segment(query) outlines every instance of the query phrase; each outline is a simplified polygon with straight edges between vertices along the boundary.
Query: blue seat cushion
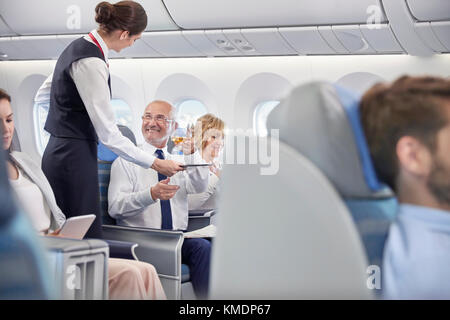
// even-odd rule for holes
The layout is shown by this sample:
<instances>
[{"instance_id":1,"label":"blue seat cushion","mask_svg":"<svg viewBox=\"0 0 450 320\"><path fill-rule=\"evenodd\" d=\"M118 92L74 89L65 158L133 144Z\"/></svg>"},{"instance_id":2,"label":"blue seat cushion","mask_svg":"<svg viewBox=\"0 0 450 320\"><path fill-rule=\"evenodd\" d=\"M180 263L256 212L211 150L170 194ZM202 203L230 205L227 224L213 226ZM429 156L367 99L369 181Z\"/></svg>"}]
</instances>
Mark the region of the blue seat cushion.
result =
<instances>
[{"instance_id":1,"label":"blue seat cushion","mask_svg":"<svg viewBox=\"0 0 450 320\"><path fill-rule=\"evenodd\" d=\"M185 264L182 264L181 267L181 272L182 276L181 279L181 283L184 283L190 281L190 273L189 266Z\"/></svg>"},{"instance_id":2,"label":"blue seat cushion","mask_svg":"<svg viewBox=\"0 0 450 320\"><path fill-rule=\"evenodd\" d=\"M354 220L364 245L369 262L369 264L381 267L382 265L383 252L390 225L394 220L396 216L398 208L398 204L396 198L386 198L388 199L370 200L346 200L345 202Z\"/></svg>"},{"instance_id":3,"label":"blue seat cushion","mask_svg":"<svg viewBox=\"0 0 450 320\"><path fill-rule=\"evenodd\" d=\"M108 211L108 191L110 179L110 174L112 162L103 161L99 161L98 164L99 191L100 199L100 207L102 218L102 224L112 225L116 224L114 219L109 216Z\"/></svg>"},{"instance_id":4,"label":"blue seat cushion","mask_svg":"<svg viewBox=\"0 0 450 320\"><path fill-rule=\"evenodd\" d=\"M99 142L98 147L98 151L97 155L98 159L102 161L110 162L112 163L118 156L103 144L104 143Z\"/></svg>"}]
</instances>

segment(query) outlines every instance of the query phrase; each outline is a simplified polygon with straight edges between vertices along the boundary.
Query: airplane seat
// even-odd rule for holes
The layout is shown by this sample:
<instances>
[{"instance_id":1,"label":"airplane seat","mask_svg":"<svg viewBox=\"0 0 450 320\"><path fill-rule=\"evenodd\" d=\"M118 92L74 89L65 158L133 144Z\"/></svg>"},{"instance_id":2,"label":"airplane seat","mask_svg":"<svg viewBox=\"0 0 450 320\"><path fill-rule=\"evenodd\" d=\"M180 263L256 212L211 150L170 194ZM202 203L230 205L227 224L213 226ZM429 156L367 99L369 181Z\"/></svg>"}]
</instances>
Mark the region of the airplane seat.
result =
<instances>
[{"instance_id":1,"label":"airplane seat","mask_svg":"<svg viewBox=\"0 0 450 320\"><path fill-rule=\"evenodd\" d=\"M19 210L14 202L6 173L4 158L3 152L0 156L0 268L1 272L0 277L0 300L9 299L52 299L56 298L55 291L55 285L48 268L45 253L24 213Z\"/></svg>"},{"instance_id":2,"label":"airplane seat","mask_svg":"<svg viewBox=\"0 0 450 320\"><path fill-rule=\"evenodd\" d=\"M395 219L397 211L397 200L391 191L379 181L374 169L359 117L359 106L360 96L340 86L318 82L296 88L291 94L268 120L272 128L280 127L280 140L292 146L315 164L328 178L342 197L352 216L362 239L370 265L377 266L381 269L384 245L391 222ZM376 295L381 294L381 290L376 290ZM304 122L298 119L309 119Z\"/></svg>"},{"instance_id":3,"label":"airplane seat","mask_svg":"<svg viewBox=\"0 0 450 320\"><path fill-rule=\"evenodd\" d=\"M19 138L17 132L17 130L15 130L13 134L13 138L11 144L11 148L10 146L11 151L21 151L21 146Z\"/></svg>"},{"instance_id":4,"label":"airplane seat","mask_svg":"<svg viewBox=\"0 0 450 320\"><path fill-rule=\"evenodd\" d=\"M100 203L103 223L112 225L116 224L115 220L108 214L108 192L110 177L110 173L112 164L117 157L118 156L103 144L99 141L98 150L98 170L100 194ZM122 134L132 141L136 146L136 140L133 132L127 127L122 125L117 125Z\"/></svg>"},{"instance_id":5,"label":"airplane seat","mask_svg":"<svg viewBox=\"0 0 450 320\"><path fill-rule=\"evenodd\" d=\"M119 241L134 242L139 245L135 250L134 255L136 259L148 262L155 266L167 296L170 299L195 299L188 266L181 263L181 247L184 239L182 231L172 231L144 228L139 228L118 226L115 220L108 214L108 191L110 179L110 173L112 164L117 157L117 155L100 142L98 148L98 165L100 196L104 238L112 239ZM126 126L118 125L120 131L136 145L136 140L133 132Z\"/></svg>"},{"instance_id":6,"label":"airplane seat","mask_svg":"<svg viewBox=\"0 0 450 320\"><path fill-rule=\"evenodd\" d=\"M272 137L268 139L266 148L263 140L258 142L259 154L262 148L270 151L272 164L267 168L267 162L263 161L258 164L225 164L222 175L222 192L218 207L217 234L212 247L210 299L372 299L372 292L366 288L367 277L366 272L367 262L358 233L346 206L328 180L313 163L289 145ZM256 145L250 146L251 140L244 151L236 143L238 159L244 152L250 154L252 149L256 152Z\"/></svg>"}]
</instances>

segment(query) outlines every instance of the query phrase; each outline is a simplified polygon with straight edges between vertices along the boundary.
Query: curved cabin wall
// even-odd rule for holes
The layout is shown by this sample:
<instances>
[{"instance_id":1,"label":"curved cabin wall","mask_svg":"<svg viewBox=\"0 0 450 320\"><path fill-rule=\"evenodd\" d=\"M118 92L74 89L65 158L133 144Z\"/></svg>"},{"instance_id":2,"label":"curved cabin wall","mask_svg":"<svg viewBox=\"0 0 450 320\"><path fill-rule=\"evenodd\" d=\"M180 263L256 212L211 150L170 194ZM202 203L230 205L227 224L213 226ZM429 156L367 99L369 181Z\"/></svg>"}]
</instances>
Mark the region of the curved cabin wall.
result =
<instances>
[{"instance_id":1,"label":"curved cabin wall","mask_svg":"<svg viewBox=\"0 0 450 320\"><path fill-rule=\"evenodd\" d=\"M285 89L308 81L321 80L335 82L344 77L354 77L350 74L363 72L373 74L387 81L391 81L404 74L415 75L427 74L448 77L450 68L450 55L437 55L430 58L424 58L405 55L373 55L343 56L305 56L271 57L204 58L166 59L111 59L110 66L112 77L113 97L123 99L132 109L135 121L132 129L137 137L141 137L141 119L142 113L147 104L156 98L175 99L182 94L203 102L209 110L224 120L229 128L251 129L253 122L253 112L259 102L267 100L279 100L285 93ZM32 108L34 96L40 83L23 86L25 80L31 75L42 75L41 79L51 74L56 61L12 61L0 62L0 87L6 89L14 99L12 105L16 115L16 124L20 129L22 142L26 139L29 143L22 143L23 148L39 161L40 156L35 146ZM256 88L253 80L257 80L258 86L269 78L275 81L263 83L261 88ZM192 79L204 85L189 84ZM373 81L370 79L362 78L362 81ZM179 74L186 75L180 79ZM354 90L360 90L358 85Z\"/></svg>"}]
</instances>

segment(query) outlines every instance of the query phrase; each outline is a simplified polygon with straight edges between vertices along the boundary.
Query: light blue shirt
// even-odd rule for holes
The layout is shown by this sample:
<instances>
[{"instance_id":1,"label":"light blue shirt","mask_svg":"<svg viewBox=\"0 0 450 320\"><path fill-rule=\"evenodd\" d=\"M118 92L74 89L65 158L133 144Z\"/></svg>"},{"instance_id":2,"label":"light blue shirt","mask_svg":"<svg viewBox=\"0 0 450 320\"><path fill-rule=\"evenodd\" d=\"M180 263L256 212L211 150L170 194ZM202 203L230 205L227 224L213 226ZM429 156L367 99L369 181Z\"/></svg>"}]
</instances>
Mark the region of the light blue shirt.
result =
<instances>
[{"instance_id":1,"label":"light blue shirt","mask_svg":"<svg viewBox=\"0 0 450 320\"><path fill-rule=\"evenodd\" d=\"M385 244L382 274L384 297L388 299L450 299L450 212L431 208L406 204L402 204L399 208L399 213L396 221L391 225L388 238Z\"/></svg>"}]
</instances>

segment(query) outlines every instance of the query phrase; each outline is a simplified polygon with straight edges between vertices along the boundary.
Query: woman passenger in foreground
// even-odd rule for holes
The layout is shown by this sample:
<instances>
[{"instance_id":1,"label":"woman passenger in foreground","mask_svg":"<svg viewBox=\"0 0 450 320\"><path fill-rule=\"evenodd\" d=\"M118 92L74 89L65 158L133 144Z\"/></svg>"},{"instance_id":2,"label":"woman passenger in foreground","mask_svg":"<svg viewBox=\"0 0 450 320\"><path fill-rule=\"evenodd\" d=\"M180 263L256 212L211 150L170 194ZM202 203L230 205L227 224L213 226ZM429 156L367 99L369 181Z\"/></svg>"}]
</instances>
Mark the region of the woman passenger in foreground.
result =
<instances>
[{"instance_id":1,"label":"woman passenger in foreground","mask_svg":"<svg viewBox=\"0 0 450 320\"><path fill-rule=\"evenodd\" d=\"M0 120L2 136L2 148L8 151L9 157L7 164L8 173L11 185L35 229L42 235L58 236L58 230L65 221L66 217L57 205L52 189L39 166L25 153L10 150L14 133L14 122L12 109L10 104L11 98L4 90L0 89ZM109 299L166 299L165 294L155 268L150 264L132 260L109 258L108 263Z\"/></svg>"}]
</instances>

